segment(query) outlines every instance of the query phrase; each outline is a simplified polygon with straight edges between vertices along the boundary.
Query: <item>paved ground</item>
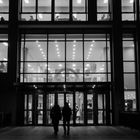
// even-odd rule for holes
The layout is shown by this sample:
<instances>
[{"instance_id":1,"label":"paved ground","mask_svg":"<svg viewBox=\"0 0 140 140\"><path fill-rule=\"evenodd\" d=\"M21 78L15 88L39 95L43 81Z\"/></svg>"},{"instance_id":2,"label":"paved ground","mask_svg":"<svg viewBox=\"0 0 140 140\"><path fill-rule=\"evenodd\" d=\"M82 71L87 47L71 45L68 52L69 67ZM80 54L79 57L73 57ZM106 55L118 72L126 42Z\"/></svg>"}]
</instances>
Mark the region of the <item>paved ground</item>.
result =
<instances>
[{"instance_id":1,"label":"paved ground","mask_svg":"<svg viewBox=\"0 0 140 140\"><path fill-rule=\"evenodd\" d=\"M85 127L71 127L71 132L69 136L64 136L63 133L63 128L61 127L59 128L59 132L57 136L54 136L52 127L12 127L0 128L0 140L54 140L58 139L62 140L66 139L71 140L140 140L140 131L139 131L132 129L123 127L101 126L87 126L89 127L83 126Z\"/></svg>"}]
</instances>

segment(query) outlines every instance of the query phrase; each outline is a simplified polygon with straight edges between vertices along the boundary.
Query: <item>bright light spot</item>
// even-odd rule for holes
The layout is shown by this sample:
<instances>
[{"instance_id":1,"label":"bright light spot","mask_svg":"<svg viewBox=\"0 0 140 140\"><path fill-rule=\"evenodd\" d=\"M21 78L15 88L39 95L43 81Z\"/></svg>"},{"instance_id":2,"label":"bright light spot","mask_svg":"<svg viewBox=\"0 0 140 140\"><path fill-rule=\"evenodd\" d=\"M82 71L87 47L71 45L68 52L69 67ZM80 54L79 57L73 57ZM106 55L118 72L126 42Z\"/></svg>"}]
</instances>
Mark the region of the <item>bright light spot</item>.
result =
<instances>
[{"instance_id":1,"label":"bright light spot","mask_svg":"<svg viewBox=\"0 0 140 140\"><path fill-rule=\"evenodd\" d=\"M74 40L73 43L76 43L76 40Z\"/></svg>"},{"instance_id":2,"label":"bright light spot","mask_svg":"<svg viewBox=\"0 0 140 140\"><path fill-rule=\"evenodd\" d=\"M108 3L108 0L104 0L104 3Z\"/></svg>"},{"instance_id":3,"label":"bright light spot","mask_svg":"<svg viewBox=\"0 0 140 140\"><path fill-rule=\"evenodd\" d=\"M62 67L62 64L57 65L60 67Z\"/></svg>"},{"instance_id":4,"label":"bright light spot","mask_svg":"<svg viewBox=\"0 0 140 140\"><path fill-rule=\"evenodd\" d=\"M86 64L87 67L91 66L89 65L91 64Z\"/></svg>"},{"instance_id":5,"label":"bright light spot","mask_svg":"<svg viewBox=\"0 0 140 140\"><path fill-rule=\"evenodd\" d=\"M73 14L74 17L77 18L77 14Z\"/></svg>"},{"instance_id":6,"label":"bright light spot","mask_svg":"<svg viewBox=\"0 0 140 140\"><path fill-rule=\"evenodd\" d=\"M39 18L42 19L43 17L43 15L42 14L38 14Z\"/></svg>"},{"instance_id":7,"label":"bright light spot","mask_svg":"<svg viewBox=\"0 0 140 140\"><path fill-rule=\"evenodd\" d=\"M77 65L75 64L71 65L74 67Z\"/></svg>"},{"instance_id":8,"label":"bright light spot","mask_svg":"<svg viewBox=\"0 0 140 140\"><path fill-rule=\"evenodd\" d=\"M134 1L135 0L130 0L131 1L128 3L133 3Z\"/></svg>"},{"instance_id":9,"label":"bright light spot","mask_svg":"<svg viewBox=\"0 0 140 140\"><path fill-rule=\"evenodd\" d=\"M40 52L41 51L44 49L40 48Z\"/></svg>"},{"instance_id":10,"label":"bright light spot","mask_svg":"<svg viewBox=\"0 0 140 140\"><path fill-rule=\"evenodd\" d=\"M24 1L27 5L29 2L29 0L24 0Z\"/></svg>"},{"instance_id":11,"label":"bright light spot","mask_svg":"<svg viewBox=\"0 0 140 140\"><path fill-rule=\"evenodd\" d=\"M90 48L90 51L92 51L92 48Z\"/></svg>"},{"instance_id":12,"label":"bright light spot","mask_svg":"<svg viewBox=\"0 0 140 140\"><path fill-rule=\"evenodd\" d=\"M93 47L93 44L89 45L92 47Z\"/></svg>"},{"instance_id":13,"label":"bright light spot","mask_svg":"<svg viewBox=\"0 0 140 140\"><path fill-rule=\"evenodd\" d=\"M8 46L8 43L7 42L3 42L3 45Z\"/></svg>"},{"instance_id":14,"label":"bright light spot","mask_svg":"<svg viewBox=\"0 0 140 140\"><path fill-rule=\"evenodd\" d=\"M77 3L80 4L82 3L82 0L77 0Z\"/></svg>"},{"instance_id":15,"label":"bright light spot","mask_svg":"<svg viewBox=\"0 0 140 140\"><path fill-rule=\"evenodd\" d=\"M29 65L28 63L28 67L31 67L30 63Z\"/></svg>"},{"instance_id":16,"label":"bright light spot","mask_svg":"<svg viewBox=\"0 0 140 140\"><path fill-rule=\"evenodd\" d=\"M93 43L95 43L94 39L92 42Z\"/></svg>"}]
</instances>

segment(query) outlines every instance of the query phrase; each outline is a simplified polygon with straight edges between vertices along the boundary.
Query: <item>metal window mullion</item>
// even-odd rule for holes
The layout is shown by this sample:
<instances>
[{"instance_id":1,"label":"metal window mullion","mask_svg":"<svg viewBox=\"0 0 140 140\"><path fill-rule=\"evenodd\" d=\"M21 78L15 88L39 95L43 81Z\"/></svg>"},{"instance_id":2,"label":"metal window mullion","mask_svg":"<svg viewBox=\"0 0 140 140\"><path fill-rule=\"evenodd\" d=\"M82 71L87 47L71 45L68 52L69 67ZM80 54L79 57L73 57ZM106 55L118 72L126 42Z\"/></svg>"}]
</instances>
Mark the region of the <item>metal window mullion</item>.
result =
<instances>
[{"instance_id":1,"label":"metal window mullion","mask_svg":"<svg viewBox=\"0 0 140 140\"><path fill-rule=\"evenodd\" d=\"M83 52L83 82L85 82L85 78L84 77L85 77L84 70L84 66L85 68L84 63L84 47L85 49L84 40L84 35L86 34L83 34L83 47L82 45Z\"/></svg>"},{"instance_id":2,"label":"metal window mullion","mask_svg":"<svg viewBox=\"0 0 140 140\"><path fill-rule=\"evenodd\" d=\"M65 63L64 61L65 65L65 82L67 82L66 79L66 61L67 63L66 58L67 57L66 50L67 49L66 42L66 33L65 35L65 48L64 46L65 52Z\"/></svg>"}]
</instances>

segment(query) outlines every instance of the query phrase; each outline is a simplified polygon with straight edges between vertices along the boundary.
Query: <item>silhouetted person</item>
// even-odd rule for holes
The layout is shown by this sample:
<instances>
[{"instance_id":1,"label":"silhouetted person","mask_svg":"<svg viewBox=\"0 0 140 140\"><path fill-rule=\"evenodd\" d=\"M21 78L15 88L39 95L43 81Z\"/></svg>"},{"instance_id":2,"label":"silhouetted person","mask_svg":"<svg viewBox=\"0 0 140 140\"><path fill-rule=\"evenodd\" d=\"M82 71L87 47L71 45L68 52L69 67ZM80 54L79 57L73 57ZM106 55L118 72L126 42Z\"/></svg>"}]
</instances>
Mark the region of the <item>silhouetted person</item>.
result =
<instances>
[{"instance_id":1,"label":"silhouetted person","mask_svg":"<svg viewBox=\"0 0 140 140\"><path fill-rule=\"evenodd\" d=\"M60 119L61 121L61 111L60 107L56 102L55 104L52 108L50 114L51 120L52 118L52 122L54 129L54 133L56 136L59 130L58 128L59 122Z\"/></svg>"},{"instance_id":2,"label":"silhouetted person","mask_svg":"<svg viewBox=\"0 0 140 140\"><path fill-rule=\"evenodd\" d=\"M69 135L70 129L70 123L71 113L71 109L66 101L62 110L63 121L64 135L67 135L65 134ZM66 125L67 127L67 132L66 129Z\"/></svg>"}]
</instances>

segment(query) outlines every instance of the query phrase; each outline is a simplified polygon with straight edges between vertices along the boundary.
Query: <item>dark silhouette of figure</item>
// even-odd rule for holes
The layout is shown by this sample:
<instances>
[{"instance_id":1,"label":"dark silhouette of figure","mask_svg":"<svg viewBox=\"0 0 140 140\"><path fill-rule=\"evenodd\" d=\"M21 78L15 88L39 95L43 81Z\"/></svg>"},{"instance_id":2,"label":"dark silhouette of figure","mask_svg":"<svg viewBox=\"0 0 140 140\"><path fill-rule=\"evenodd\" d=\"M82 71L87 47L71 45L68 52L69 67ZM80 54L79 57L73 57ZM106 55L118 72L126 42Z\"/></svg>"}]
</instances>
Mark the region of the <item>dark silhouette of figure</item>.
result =
<instances>
[{"instance_id":1,"label":"dark silhouette of figure","mask_svg":"<svg viewBox=\"0 0 140 140\"><path fill-rule=\"evenodd\" d=\"M67 135L65 134L69 135L70 129L70 123L71 113L71 109L66 101L62 110L63 121L64 135ZM67 127L67 133L66 130L66 125Z\"/></svg>"},{"instance_id":2,"label":"dark silhouette of figure","mask_svg":"<svg viewBox=\"0 0 140 140\"><path fill-rule=\"evenodd\" d=\"M61 115L62 117L61 112L61 110L59 105L56 103L55 104L52 108L50 113L50 117L51 117L54 130L54 133L56 136L59 130L58 126L59 124L59 120L61 120Z\"/></svg>"}]
</instances>

